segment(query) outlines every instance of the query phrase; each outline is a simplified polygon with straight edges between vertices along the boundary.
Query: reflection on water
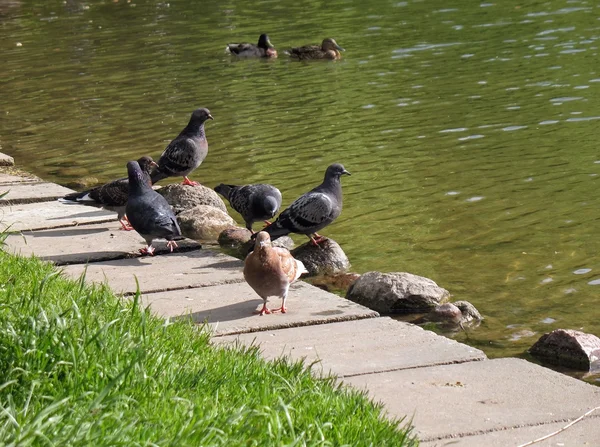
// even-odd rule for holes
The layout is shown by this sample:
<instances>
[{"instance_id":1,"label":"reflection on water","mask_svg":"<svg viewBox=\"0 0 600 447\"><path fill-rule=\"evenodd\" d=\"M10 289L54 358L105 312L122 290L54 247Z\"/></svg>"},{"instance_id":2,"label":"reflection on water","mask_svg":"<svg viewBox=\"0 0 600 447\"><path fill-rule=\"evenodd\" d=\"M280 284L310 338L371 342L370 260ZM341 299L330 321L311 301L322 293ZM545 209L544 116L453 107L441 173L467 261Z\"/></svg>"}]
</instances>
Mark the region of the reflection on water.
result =
<instances>
[{"instance_id":1,"label":"reflection on water","mask_svg":"<svg viewBox=\"0 0 600 447\"><path fill-rule=\"evenodd\" d=\"M319 182L328 163L340 161L355 175L344 180L345 208L341 218L324 232L342 243L357 270L407 271L433 278L459 299L471 300L488 319L468 339L492 356L522 353L542 333L561 326L600 334L598 237L600 200L595 192L600 165L595 139L600 123L600 77L596 63L600 31L597 6L586 2L554 0L522 6L457 1L442 9L428 2L343 1L298 3L286 1L239 2L135 1L33 1L0 3L0 49L3 61L0 145L21 165L46 179L66 184L87 177L102 181L123 175L126 161L147 153L156 157L187 122L190 112L199 105L209 107L216 120L208 124L209 156L192 177L211 187L220 182L270 182L281 188L285 205ZM329 35L346 49L342 61L307 63L286 60L283 49L320 41ZM255 40L266 31L281 55L277 60L232 60L224 51L226 42Z\"/></svg>"}]
</instances>

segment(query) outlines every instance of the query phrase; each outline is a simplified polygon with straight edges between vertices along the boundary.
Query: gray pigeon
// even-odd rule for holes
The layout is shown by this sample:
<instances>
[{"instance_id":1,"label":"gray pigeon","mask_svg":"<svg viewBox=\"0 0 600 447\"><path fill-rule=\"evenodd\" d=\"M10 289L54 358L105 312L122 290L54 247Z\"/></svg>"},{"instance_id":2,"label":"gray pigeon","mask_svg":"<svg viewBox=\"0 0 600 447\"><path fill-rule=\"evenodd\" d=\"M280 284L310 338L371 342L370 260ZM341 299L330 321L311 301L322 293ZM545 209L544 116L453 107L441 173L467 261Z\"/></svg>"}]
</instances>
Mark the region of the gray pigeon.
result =
<instances>
[{"instance_id":1,"label":"gray pigeon","mask_svg":"<svg viewBox=\"0 0 600 447\"><path fill-rule=\"evenodd\" d=\"M154 191L145 179L138 163L130 160L127 164L129 179L129 194L126 209L130 224L146 241L147 247L139 250L143 254L153 255L155 250L151 243L155 239L166 239L171 252L177 245L175 241L184 239L174 213L171 207L163 196Z\"/></svg>"},{"instance_id":2,"label":"gray pigeon","mask_svg":"<svg viewBox=\"0 0 600 447\"><path fill-rule=\"evenodd\" d=\"M323 183L310 191L302 195L280 214L276 221L264 229L270 235L272 240L290 233L297 233L307 235L315 246L326 239L316 233L334 221L340 214L342 210L342 191L340 177L345 174L350 175L343 165L336 162L327 168Z\"/></svg>"},{"instance_id":3,"label":"gray pigeon","mask_svg":"<svg viewBox=\"0 0 600 447\"><path fill-rule=\"evenodd\" d=\"M158 166L151 175L152 183L153 184L167 177L180 176L184 177L183 184L194 186L199 184L189 180L187 176L201 164L207 155L208 151L208 145L205 134L204 123L209 119L214 120L209 110L205 108L198 108L192 114L189 123L171 143L166 148L163 152L158 162Z\"/></svg>"},{"instance_id":4,"label":"gray pigeon","mask_svg":"<svg viewBox=\"0 0 600 447\"><path fill-rule=\"evenodd\" d=\"M122 178L82 192L71 193L58 200L62 203L87 205L99 207L119 213L118 214L118 219L122 226L122 229L128 231L134 229L130 226L125 213L125 209L127 202L129 186L128 178ZM138 163L144 175L145 180L150 184L150 173L157 164L148 156L139 158Z\"/></svg>"},{"instance_id":5,"label":"gray pigeon","mask_svg":"<svg viewBox=\"0 0 600 447\"><path fill-rule=\"evenodd\" d=\"M229 201L233 209L241 214L246 224L246 228L253 233L252 224L257 221L271 219L277 212L281 206L282 198L280 191L274 186L267 184L253 184L240 186L223 184L220 184L213 189ZM264 223L270 224L268 221Z\"/></svg>"}]
</instances>

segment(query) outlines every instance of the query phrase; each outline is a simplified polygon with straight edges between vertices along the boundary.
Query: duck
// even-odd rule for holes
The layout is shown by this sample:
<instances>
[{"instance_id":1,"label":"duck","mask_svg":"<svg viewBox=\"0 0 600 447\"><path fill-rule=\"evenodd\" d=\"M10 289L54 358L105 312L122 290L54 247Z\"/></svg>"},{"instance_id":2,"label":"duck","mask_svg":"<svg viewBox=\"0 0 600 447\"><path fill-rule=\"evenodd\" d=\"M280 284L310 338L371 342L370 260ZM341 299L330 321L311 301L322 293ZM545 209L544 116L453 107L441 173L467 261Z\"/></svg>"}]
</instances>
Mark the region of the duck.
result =
<instances>
[{"instance_id":1,"label":"duck","mask_svg":"<svg viewBox=\"0 0 600 447\"><path fill-rule=\"evenodd\" d=\"M227 44L226 51L238 57L252 57L275 58L277 57L277 52L275 48L271 43L267 34L261 34L257 44L243 43L235 43Z\"/></svg>"},{"instance_id":2,"label":"duck","mask_svg":"<svg viewBox=\"0 0 600 447\"><path fill-rule=\"evenodd\" d=\"M341 47L339 46L333 38L327 38L323 40L321 45L307 45L300 47L290 48L289 53L290 57L300 60L313 60L322 59L337 60L341 59L341 51L346 51Z\"/></svg>"}]
</instances>

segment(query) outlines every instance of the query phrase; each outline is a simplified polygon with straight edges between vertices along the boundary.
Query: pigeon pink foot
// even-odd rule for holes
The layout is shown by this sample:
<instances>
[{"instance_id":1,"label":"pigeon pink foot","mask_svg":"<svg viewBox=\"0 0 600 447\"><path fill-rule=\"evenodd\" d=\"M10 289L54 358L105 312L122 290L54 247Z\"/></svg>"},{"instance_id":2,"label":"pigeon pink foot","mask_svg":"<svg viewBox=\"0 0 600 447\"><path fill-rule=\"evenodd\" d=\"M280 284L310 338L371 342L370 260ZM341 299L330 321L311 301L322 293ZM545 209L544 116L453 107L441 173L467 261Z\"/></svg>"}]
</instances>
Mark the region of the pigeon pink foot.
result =
<instances>
[{"instance_id":1,"label":"pigeon pink foot","mask_svg":"<svg viewBox=\"0 0 600 447\"><path fill-rule=\"evenodd\" d=\"M184 181L181 183L184 185L194 186L198 186L199 184L198 182L192 181L186 176L184 176Z\"/></svg>"},{"instance_id":2,"label":"pigeon pink foot","mask_svg":"<svg viewBox=\"0 0 600 447\"><path fill-rule=\"evenodd\" d=\"M140 249L139 252L143 255L147 255L154 256L155 248L151 245L148 246L148 247Z\"/></svg>"},{"instance_id":3,"label":"pigeon pink foot","mask_svg":"<svg viewBox=\"0 0 600 447\"><path fill-rule=\"evenodd\" d=\"M270 314L273 312L267 308L266 303L265 303L260 311L257 311L259 310L252 312L255 314L259 314L259 316L261 316L265 314Z\"/></svg>"},{"instance_id":4,"label":"pigeon pink foot","mask_svg":"<svg viewBox=\"0 0 600 447\"><path fill-rule=\"evenodd\" d=\"M173 252L173 249L178 247L177 243L174 241L167 241L167 247L170 248L170 252Z\"/></svg>"}]
</instances>

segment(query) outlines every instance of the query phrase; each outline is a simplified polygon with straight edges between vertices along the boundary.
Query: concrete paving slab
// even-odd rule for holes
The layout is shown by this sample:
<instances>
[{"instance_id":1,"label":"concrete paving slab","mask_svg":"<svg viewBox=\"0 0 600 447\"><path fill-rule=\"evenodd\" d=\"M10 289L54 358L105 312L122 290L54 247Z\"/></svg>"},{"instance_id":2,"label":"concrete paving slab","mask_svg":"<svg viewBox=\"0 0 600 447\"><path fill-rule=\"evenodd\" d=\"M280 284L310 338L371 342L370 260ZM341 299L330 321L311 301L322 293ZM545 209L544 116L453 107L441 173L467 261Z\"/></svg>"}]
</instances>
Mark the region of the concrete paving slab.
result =
<instances>
[{"instance_id":1,"label":"concrete paving slab","mask_svg":"<svg viewBox=\"0 0 600 447\"><path fill-rule=\"evenodd\" d=\"M14 165L14 161L13 157L10 156L0 152L0 166L12 166Z\"/></svg>"},{"instance_id":2,"label":"concrete paving slab","mask_svg":"<svg viewBox=\"0 0 600 447\"><path fill-rule=\"evenodd\" d=\"M38 178L32 175L28 177L29 176L24 176L16 175L5 173L0 172L0 188L6 189L8 184L19 183L28 183L41 182Z\"/></svg>"},{"instance_id":3,"label":"concrete paving slab","mask_svg":"<svg viewBox=\"0 0 600 447\"><path fill-rule=\"evenodd\" d=\"M419 439L423 441L433 441L445 438L477 434L514 427L572 420L600 404L600 388L521 359L505 358L483 361L412 369L350 377L343 379L345 383L367 390L375 400L383 402L387 411L391 416L412 418Z\"/></svg>"},{"instance_id":4,"label":"concrete paving slab","mask_svg":"<svg viewBox=\"0 0 600 447\"><path fill-rule=\"evenodd\" d=\"M11 235L5 240L8 251L25 256L35 255L43 260L50 261L58 265L93 262L107 260L136 257L140 256L139 249L146 246L144 239L136 231L124 231L120 229L120 224L116 221L107 223L84 225L54 229L27 231ZM179 251L202 248L198 242L187 239L178 242ZM159 241L156 245L158 254L164 254L169 252L165 244Z\"/></svg>"},{"instance_id":5,"label":"concrete paving slab","mask_svg":"<svg viewBox=\"0 0 600 447\"><path fill-rule=\"evenodd\" d=\"M141 293L159 292L178 289L210 286L244 281L242 273L243 262L236 259L211 250L199 250L183 253L175 252L171 254L91 263L87 265L67 265L63 270L68 276L79 277L87 267L86 277L89 282L106 282L116 293L131 294L136 292L135 276L139 280Z\"/></svg>"},{"instance_id":6,"label":"concrete paving slab","mask_svg":"<svg viewBox=\"0 0 600 447\"><path fill-rule=\"evenodd\" d=\"M335 323L317 327L271 330L254 334L248 334L215 338L216 343L233 343L239 341L245 344L259 344L264 357L271 359L285 355L295 359L305 358L308 364L314 364L313 370L318 373L333 373L339 376L348 376L427 366L466 362L486 359L485 354L481 351L408 323L400 322L387 317L358 321Z\"/></svg>"},{"instance_id":7,"label":"concrete paving slab","mask_svg":"<svg viewBox=\"0 0 600 447\"><path fill-rule=\"evenodd\" d=\"M9 192L0 199L0 205L11 204L31 203L48 201L52 201L74 191L54 183L40 182L33 183L16 183L8 185L0 185L0 193Z\"/></svg>"},{"instance_id":8,"label":"concrete paving slab","mask_svg":"<svg viewBox=\"0 0 600 447\"><path fill-rule=\"evenodd\" d=\"M0 206L0 230L8 229L8 231L36 230L80 225L81 224L114 221L118 226L117 215L118 214L93 207L80 205L65 205L57 201L40 203Z\"/></svg>"},{"instance_id":9,"label":"concrete paving slab","mask_svg":"<svg viewBox=\"0 0 600 447\"><path fill-rule=\"evenodd\" d=\"M288 310L285 314L277 313L260 316L253 313L262 306L263 300L244 282L240 283L141 295L142 303L151 308L154 313L169 318L184 316L198 323L208 322L215 335L233 334L319 324L331 322L377 317L379 313L303 282L297 282L291 286L287 302ZM268 302L274 307L280 303L276 298Z\"/></svg>"},{"instance_id":10,"label":"concrete paving slab","mask_svg":"<svg viewBox=\"0 0 600 447\"><path fill-rule=\"evenodd\" d=\"M563 428L569 422L562 422L530 426L491 432L479 435L425 442L421 442L419 446L426 447L503 447L510 446L515 447L540 438ZM590 417L582 420L557 435L533 445L536 447L594 447L600 445L600 417Z\"/></svg>"}]
</instances>

